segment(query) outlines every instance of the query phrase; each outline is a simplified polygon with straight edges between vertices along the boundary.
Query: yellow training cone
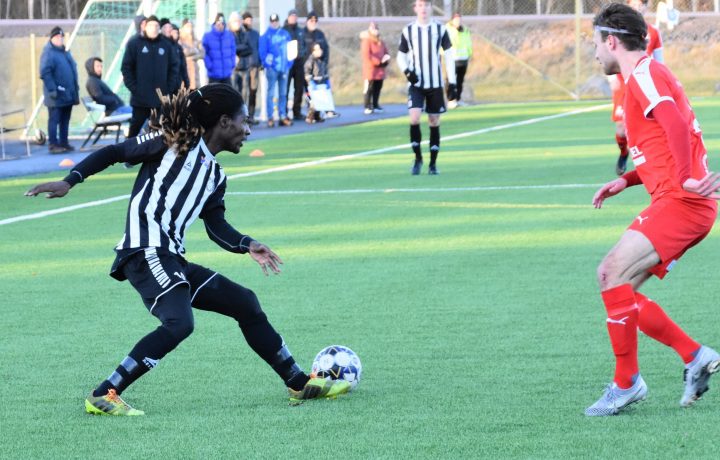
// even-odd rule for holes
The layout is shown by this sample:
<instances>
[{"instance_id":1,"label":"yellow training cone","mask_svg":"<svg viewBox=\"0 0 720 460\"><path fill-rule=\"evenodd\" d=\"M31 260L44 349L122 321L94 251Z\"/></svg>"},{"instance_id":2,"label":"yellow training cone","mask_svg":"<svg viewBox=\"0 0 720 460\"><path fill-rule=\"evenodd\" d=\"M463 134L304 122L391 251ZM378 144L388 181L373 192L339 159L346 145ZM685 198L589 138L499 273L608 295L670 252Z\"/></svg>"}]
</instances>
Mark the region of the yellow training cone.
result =
<instances>
[{"instance_id":1,"label":"yellow training cone","mask_svg":"<svg viewBox=\"0 0 720 460\"><path fill-rule=\"evenodd\" d=\"M264 152L258 149L254 149L249 155L251 157L261 157L265 156Z\"/></svg>"},{"instance_id":2,"label":"yellow training cone","mask_svg":"<svg viewBox=\"0 0 720 460\"><path fill-rule=\"evenodd\" d=\"M60 168L61 167L63 167L67 168L75 166L75 162L73 160L66 158L59 163Z\"/></svg>"}]
</instances>

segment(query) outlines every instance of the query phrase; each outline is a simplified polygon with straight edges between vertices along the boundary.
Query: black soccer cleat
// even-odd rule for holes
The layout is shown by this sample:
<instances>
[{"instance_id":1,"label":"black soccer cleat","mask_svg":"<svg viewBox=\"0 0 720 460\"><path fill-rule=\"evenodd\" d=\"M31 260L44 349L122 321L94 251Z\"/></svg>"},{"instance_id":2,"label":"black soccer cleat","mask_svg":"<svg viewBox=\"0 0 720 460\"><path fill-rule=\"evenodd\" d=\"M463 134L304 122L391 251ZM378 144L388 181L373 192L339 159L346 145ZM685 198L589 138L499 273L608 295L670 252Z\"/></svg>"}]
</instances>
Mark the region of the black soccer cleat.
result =
<instances>
[{"instance_id":1,"label":"black soccer cleat","mask_svg":"<svg viewBox=\"0 0 720 460\"><path fill-rule=\"evenodd\" d=\"M439 175L439 172L436 165L432 164L429 166L428 173L430 175Z\"/></svg>"},{"instance_id":2,"label":"black soccer cleat","mask_svg":"<svg viewBox=\"0 0 720 460\"><path fill-rule=\"evenodd\" d=\"M627 155L625 156L620 155L618 158L616 166L616 173L618 176L622 176L626 171L627 167Z\"/></svg>"},{"instance_id":3,"label":"black soccer cleat","mask_svg":"<svg viewBox=\"0 0 720 460\"><path fill-rule=\"evenodd\" d=\"M412 166L411 170L411 174L414 175L419 175L421 171L422 165L423 164L422 160L414 160L413 166Z\"/></svg>"}]
</instances>

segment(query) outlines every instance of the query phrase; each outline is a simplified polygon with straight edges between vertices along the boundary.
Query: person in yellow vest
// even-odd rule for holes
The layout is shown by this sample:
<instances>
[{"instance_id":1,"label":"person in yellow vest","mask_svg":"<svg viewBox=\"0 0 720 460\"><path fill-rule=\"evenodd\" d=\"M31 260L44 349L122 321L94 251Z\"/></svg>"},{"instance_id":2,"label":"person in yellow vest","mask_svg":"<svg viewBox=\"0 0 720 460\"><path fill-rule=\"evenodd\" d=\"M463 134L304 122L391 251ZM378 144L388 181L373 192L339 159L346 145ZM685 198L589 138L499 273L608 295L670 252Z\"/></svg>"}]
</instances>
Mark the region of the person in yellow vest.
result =
<instances>
[{"instance_id":1,"label":"person in yellow vest","mask_svg":"<svg viewBox=\"0 0 720 460\"><path fill-rule=\"evenodd\" d=\"M453 13L452 19L446 25L455 55L455 62L457 82L457 100L451 99L448 93L448 107L452 109L464 104L461 100L464 79L473 50L470 32L466 27L462 25L462 19L460 13Z\"/></svg>"}]
</instances>

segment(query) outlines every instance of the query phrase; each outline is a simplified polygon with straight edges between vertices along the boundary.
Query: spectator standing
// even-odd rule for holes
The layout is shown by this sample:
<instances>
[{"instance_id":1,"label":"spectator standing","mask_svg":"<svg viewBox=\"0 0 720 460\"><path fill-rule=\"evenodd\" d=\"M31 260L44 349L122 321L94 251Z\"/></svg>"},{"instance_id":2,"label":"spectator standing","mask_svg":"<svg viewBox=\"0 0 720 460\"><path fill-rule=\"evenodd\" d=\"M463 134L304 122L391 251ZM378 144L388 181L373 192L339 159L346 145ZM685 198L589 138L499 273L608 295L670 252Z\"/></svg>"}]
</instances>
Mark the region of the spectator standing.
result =
<instances>
[{"instance_id":1,"label":"spectator standing","mask_svg":"<svg viewBox=\"0 0 720 460\"><path fill-rule=\"evenodd\" d=\"M260 64L259 46L260 36L258 32L253 29L253 17L248 11L242 14L242 25L239 31L240 39L238 49L238 53L240 61L238 65L240 69L239 75L240 79L238 86L242 88L241 93L248 106L248 122L253 125L260 123L255 119L256 95L258 87Z\"/></svg>"},{"instance_id":2,"label":"spectator standing","mask_svg":"<svg viewBox=\"0 0 720 460\"><path fill-rule=\"evenodd\" d=\"M144 32L131 38L127 43L121 67L124 83L131 93L132 116L128 133L128 137L136 137L149 117L152 109L160 107L160 101L156 89L160 90L162 94L170 94L177 90L175 86L178 80L179 68L179 60L173 43L161 35L159 21L156 16L151 16L147 18Z\"/></svg>"},{"instance_id":3,"label":"spectator standing","mask_svg":"<svg viewBox=\"0 0 720 460\"><path fill-rule=\"evenodd\" d=\"M305 83L304 65L308 52L306 45L304 34L304 29L299 26L297 22L297 9L291 9L288 13L288 17L283 28L289 33L291 40L288 46L290 51L290 58L294 58L293 64L289 71L287 86L287 92L289 95L289 90L292 83L294 89L293 106L293 120L299 120L303 118L302 109L303 96L305 92Z\"/></svg>"},{"instance_id":4,"label":"spectator standing","mask_svg":"<svg viewBox=\"0 0 720 460\"><path fill-rule=\"evenodd\" d=\"M199 40L195 38L192 22L186 18L183 22L179 32L179 42L182 47L187 69L189 85L189 89L198 89L200 78L198 61L204 57L204 51Z\"/></svg>"},{"instance_id":5,"label":"spectator standing","mask_svg":"<svg viewBox=\"0 0 720 460\"><path fill-rule=\"evenodd\" d=\"M268 116L268 127L273 127L275 123L273 117L273 100L276 87L278 94L278 107L279 123L283 126L291 126L292 122L287 115L287 76L293 62L288 60L287 46L291 38L288 32L280 27L280 22L278 14L272 14L269 19L271 24L260 39L259 49L261 61L264 67L267 81L267 92L266 105Z\"/></svg>"},{"instance_id":6,"label":"spectator standing","mask_svg":"<svg viewBox=\"0 0 720 460\"><path fill-rule=\"evenodd\" d=\"M241 68L242 64L241 57L241 53L247 52L247 46L242 42L245 38L241 33L242 23L240 14L236 11L232 11L228 21L228 25L230 32L234 35L236 51L235 62L231 79L232 85L241 94L243 85L241 77Z\"/></svg>"},{"instance_id":7,"label":"spectator standing","mask_svg":"<svg viewBox=\"0 0 720 460\"><path fill-rule=\"evenodd\" d=\"M329 86L329 78L327 65L323 58L323 49L319 43L315 43L311 49L311 53L304 65L304 77L308 86L313 90L317 85L324 84ZM306 118L306 123L312 123L324 121L322 114L311 106Z\"/></svg>"},{"instance_id":8,"label":"spectator standing","mask_svg":"<svg viewBox=\"0 0 720 460\"><path fill-rule=\"evenodd\" d=\"M203 36L203 47L205 50L205 55L204 60L210 82L224 83L229 85L233 84L231 79L235 65L236 48L234 35L226 27L225 17L222 13L218 13L211 29Z\"/></svg>"},{"instance_id":9,"label":"spectator standing","mask_svg":"<svg viewBox=\"0 0 720 460\"><path fill-rule=\"evenodd\" d=\"M310 11L307 16L306 26L304 32L306 47L309 53L315 43L319 44L321 46L323 53L322 58L329 70L329 63L330 49L325 35L318 27L318 16L314 11ZM333 111L330 111L325 114L329 119L340 115Z\"/></svg>"},{"instance_id":10,"label":"spectator standing","mask_svg":"<svg viewBox=\"0 0 720 460\"><path fill-rule=\"evenodd\" d=\"M465 105L461 101L464 79L473 50L470 32L462 23L462 16L457 12L453 14L451 21L446 24L446 28L452 44L452 48L454 52L457 84L457 100L452 100L448 92L448 107L452 109L460 105Z\"/></svg>"},{"instance_id":11,"label":"spectator standing","mask_svg":"<svg viewBox=\"0 0 720 460\"><path fill-rule=\"evenodd\" d=\"M174 44L179 64L179 69L178 78L174 85L175 89L174 94L183 85L187 88L189 88L189 79L186 62L184 58L184 52L182 47L179 43L179 29L176 25L171 23L168 19L164 18L160 20L161 28L161 32L165 38L166 38Z\"/></svg>"},{"instance_id":12,"label":"spectator standing","mask_svg":"<svg viewBox=\"0 0 720 460\"><path fill-rule=\"evenodd\" d=\"M379 30L375 22L371 22L367 30L360 33L361 43L361 51L364 86L364 113L368 115L374 112L382 113L383 109L379 104L379 98L380 94L386 74L386 67L391 59L388 49L386 45L380 36Z\"/></svg>"},{"instance_id":13,"label":"spectator standing","mask_svg":"<svg viewBox=\"0 0 720 460\"><path fill-rule=\"evenodd\" d=\"M86 84L86 89L88 93L96 103L101 104L105 106L105 116L125 114L132 112L132 107L126 106L123 100L109 88L107 84L102 81L103 61L98 57L91 57L85 63L85 68L88 74L88 78Z\"/></svg>"},{"instance_id":14,"label":"spectator standing","mask_svg":"<svg viewBox=\"0 0 720 460\"><path fill-rule=\"evenodd\" d=\"M64 42L64 31L59 27L54 27L50 33L48 42L43 50L40 61L40 76L43 81L44 102L48 109L48 125L49 147L50 153L60 153L74 150L68 141L69 124L73 105L79 104L79 90L77 66L70 52L65 49Z\"/></svg>"}]
</instances>

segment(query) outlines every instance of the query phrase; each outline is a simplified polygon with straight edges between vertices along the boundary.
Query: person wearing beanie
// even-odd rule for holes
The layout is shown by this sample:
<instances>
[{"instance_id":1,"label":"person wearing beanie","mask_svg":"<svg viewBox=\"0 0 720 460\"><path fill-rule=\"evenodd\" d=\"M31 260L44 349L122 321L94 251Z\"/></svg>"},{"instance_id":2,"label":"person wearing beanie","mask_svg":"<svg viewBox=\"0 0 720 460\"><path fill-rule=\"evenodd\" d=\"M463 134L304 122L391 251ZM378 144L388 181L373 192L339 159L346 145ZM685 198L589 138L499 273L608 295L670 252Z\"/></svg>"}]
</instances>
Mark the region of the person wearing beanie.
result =
<instances>
[{"instance_id":1,"label":"person wearing beanie","mask_svg":"<svg viewBox=\"0 0 720 460\"><path fill-rule=\"evenodd\" d=\"M322 59L326 67L329 69L329 62L330 50L328 42L323 31L318 28L318 16L314 11L310 11L307 16L306 25L304 31L306 55L303 56L303 62L307 61L312 53L312 49L315 44L319 44L322 49ZM340 115L334 111L328 111L325 115L326 118L333 118Z\"/></svg>"},{"instance_id":2,"label":"person wearing beanie","mask_svg":"<svg viewBox=\"0 0 720 460\"><path fill-rule=\"evenodd\" d=\"M230 85L232 84L232 75L235 67L236 47L236 43L234 35L227 27L225 18L222 13L218 13L210 30L203 35L202 43L205 50L205 55L204 60L208 76L210 82L224 83Z\"/></svg>"},{"instance_id":3,"label":"person wearing beanie","mask_svg":"<svg viewBox=\"0 0 720 460\"><path fill-rule=\"evenodd\" d=\"M68 142L69 125L73 105L79 104L79 90L77 66L71 54L64 46L64 31L59 27L54 27L49 34L49 40L43 50L40 60L40 77L43 82L44 103L48 109L48 136L50 153L60 153L75 150Z\"/></svg>"},{"instance_id":4,"label":"person wearing beanie","mask_svg":"<svg viewBox=\"0 0 720 460\"><path fill-rule=\"evenodd\" d=\"M160 102L156 89L160 90L162 94L167 95L177 91L179 83L180 64L178 54L175 48L175 44L161 34L159 20L156 16L149 16L146 21L145 29L143 33L130 38L127 43L121 66L123 81L131 95L130 104L133 108L128 137L136 137L148 119L153 108L159 108Z\"/></svg>"}]
</instances>

